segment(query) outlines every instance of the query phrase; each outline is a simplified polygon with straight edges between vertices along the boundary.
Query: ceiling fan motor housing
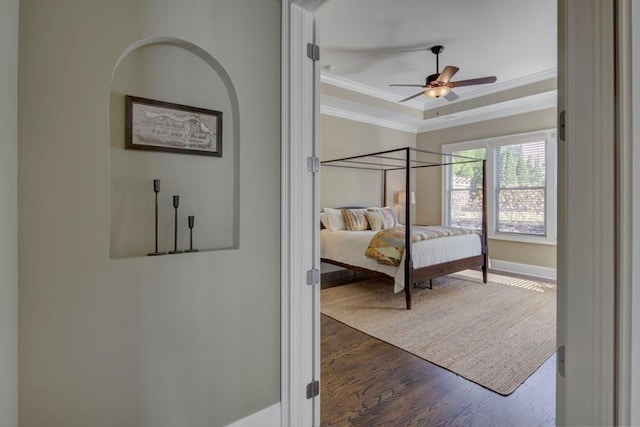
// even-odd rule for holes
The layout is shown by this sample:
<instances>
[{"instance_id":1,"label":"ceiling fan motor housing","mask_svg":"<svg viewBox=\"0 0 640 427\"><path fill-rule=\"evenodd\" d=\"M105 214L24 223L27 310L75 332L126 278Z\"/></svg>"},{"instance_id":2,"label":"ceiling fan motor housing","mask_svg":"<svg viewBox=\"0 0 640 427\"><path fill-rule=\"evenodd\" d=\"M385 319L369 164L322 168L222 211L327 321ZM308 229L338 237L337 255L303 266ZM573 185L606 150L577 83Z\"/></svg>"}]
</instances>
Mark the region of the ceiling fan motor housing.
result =
<instances>
[{"instance_id":1,"label":"ceiling fan motor housing","mask_svg":"<svg viewBox=\"0 0 640 427\"><path fill-rule=\"evenodd\" d=\"M432 74L426 77L425 81L426 83L426 85L428 85L433 82L436 81L440 74L438 73L434 74Z\"/></svg>"}]
</instances>

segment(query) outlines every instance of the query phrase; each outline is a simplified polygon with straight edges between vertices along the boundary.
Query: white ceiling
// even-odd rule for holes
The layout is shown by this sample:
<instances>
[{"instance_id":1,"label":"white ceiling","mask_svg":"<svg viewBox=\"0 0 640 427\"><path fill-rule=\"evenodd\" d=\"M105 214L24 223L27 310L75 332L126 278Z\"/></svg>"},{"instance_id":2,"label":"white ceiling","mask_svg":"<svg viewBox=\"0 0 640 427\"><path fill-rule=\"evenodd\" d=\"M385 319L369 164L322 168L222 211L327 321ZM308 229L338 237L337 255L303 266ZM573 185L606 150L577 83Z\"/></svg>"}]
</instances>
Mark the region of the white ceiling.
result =
<instances>
[{"instance_id":1,"label":"white ceiling","mask_svg":"<svg viewBox=\"0 0 640 427\"><path fill-rule=\"evenodd\" d=\"M377 121L390 127L417 132L452 126L493 117L555 106L555 79L552 88L541 84L527 91L511 89L555 78L557 66L556 0L329 0L317 13L321 50L322 83L343 89L321 97L323 110L327 114L339 115L362 121ZM453 103L421 96L403 104L411 108L395 108L396 101L419 92L419 88L390 88L391 83L424 84L425 77L436 72L436 56L427 49L438 43L446 47L440 57L440 71L448 64L461 68L452 81L495 75L498 81L493 84L457 88L453 91L461 98ZM351 96L353 92L367 96ZM474 98L476 102L464 102Z\"/></svg>"}]
</instances>

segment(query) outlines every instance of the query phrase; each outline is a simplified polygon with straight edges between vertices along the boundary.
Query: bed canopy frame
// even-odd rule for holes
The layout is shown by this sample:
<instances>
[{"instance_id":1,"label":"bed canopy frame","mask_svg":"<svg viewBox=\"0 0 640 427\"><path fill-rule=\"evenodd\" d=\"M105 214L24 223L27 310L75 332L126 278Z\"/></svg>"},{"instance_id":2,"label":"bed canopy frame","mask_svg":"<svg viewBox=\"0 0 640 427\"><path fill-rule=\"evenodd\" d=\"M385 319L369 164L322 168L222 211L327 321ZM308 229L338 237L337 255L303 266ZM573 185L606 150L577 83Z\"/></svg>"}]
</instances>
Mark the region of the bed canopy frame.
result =
<instances>
[{"instance_id":1,"label":"bed canopy frame","mask_svg":"<svg viewBox=\"0 0 640 427\"><path fill-rule=\"evenodd\" d=\"M446 166L456 164L482 162L482 173L481 248L481 255L469 257L434 265L418 268L413 268L412 251L411 239L412 231L412 220L411 209L407 207L405 211L404 289L407 309L411 309L411 295L414 284L470 268L481 268L483 273L483 282L487 283L488 254L487 249L486 171L486 160L447 153L436 152L409 147L395 149L331 160L322 161L321 166L360 170L377 171L381 172L382 185L381 206L386 206L388 174L389 171L405 170L405 191L408 199L413 189L411 171L416 169ZM372 271L323 258L322 261L328 263L373 274L381 274Z\"/></svg>"}]
</instances>

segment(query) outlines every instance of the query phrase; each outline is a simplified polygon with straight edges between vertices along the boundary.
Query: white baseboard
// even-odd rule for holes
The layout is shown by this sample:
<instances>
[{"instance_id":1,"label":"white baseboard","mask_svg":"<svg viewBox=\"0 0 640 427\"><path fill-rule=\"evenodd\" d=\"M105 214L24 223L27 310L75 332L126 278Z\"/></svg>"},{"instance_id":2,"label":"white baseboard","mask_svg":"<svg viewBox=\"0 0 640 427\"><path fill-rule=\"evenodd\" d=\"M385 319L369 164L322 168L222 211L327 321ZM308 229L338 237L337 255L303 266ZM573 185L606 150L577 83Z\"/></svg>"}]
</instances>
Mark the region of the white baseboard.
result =
<instances>
[{"instance_id":1,"label":"white baseboard","mask_svg":"<svg viewBox=\"0 0 640 427\"><path fill-rule=\"evenodd\" d=\"M490 259L489 264L490 268L496 270L506 272L521 274L537 277L548 279L556 280L557 276L557 270L554 268L532 265L500 260Z\"/></svg>"},{"instance_id":2,"label":"white baseboard","mask_svg":"<svg viewBox=\"0 0 640 427\"><path fill-rule=\"evenodd\" d=\"M281 405L279 401L278 403L257 412L228 425L227 427L281 427Z\"/></svg>"}]
</instances>

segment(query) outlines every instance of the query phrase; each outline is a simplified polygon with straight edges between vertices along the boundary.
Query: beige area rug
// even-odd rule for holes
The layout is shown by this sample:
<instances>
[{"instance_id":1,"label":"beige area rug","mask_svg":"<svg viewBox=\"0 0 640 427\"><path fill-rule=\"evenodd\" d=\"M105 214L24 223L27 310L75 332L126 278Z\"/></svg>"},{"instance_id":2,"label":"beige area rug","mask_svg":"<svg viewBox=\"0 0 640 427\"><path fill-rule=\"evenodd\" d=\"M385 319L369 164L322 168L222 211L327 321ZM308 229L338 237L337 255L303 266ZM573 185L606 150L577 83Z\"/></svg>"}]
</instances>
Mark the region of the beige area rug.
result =
<instances>
[{"instance_id":1,"label":"beige area rug","mask_svg":"<svg viewBox=\"0 0 640 427\"><path fill-rule=\"evenodd\" d=\"M369 280L322 290L321 311L330 317L451 371L502 395L509 395L554 353L556 345L556 285L490 273L488 284L482 283L480 272L468 270L434 280L434 289L415 289L412 295L412 310L406 310L404 293L393 294L392 283Z\"/></svg>"}]
</instances>

